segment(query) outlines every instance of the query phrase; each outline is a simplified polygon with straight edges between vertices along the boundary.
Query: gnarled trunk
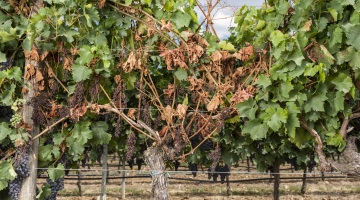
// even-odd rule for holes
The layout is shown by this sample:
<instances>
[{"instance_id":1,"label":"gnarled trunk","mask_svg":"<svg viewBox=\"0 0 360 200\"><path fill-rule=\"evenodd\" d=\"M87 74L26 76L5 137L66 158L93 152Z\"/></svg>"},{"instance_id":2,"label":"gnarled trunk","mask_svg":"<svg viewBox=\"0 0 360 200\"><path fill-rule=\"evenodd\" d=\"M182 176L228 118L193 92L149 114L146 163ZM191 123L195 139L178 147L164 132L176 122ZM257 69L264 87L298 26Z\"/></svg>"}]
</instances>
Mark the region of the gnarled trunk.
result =
<instances>
[{"instance_id":1,"label":"gnarled trunk","mask_svg":"<svg viewBox=\"0 0 360 200\"><path fill-rule=\"evenodd\" d=\"M167 175L165 172L166 167L165 164L165 159L164 161L165 154L162 148L152 146L154 147L149 147L144 153L145 161L151 170L153 174L157 174L152 176L152 199L155 200L168 200L169 198L168 186L167 179ZM162 172L160 173L157 172Z\"/></svg>"}]
</instances>

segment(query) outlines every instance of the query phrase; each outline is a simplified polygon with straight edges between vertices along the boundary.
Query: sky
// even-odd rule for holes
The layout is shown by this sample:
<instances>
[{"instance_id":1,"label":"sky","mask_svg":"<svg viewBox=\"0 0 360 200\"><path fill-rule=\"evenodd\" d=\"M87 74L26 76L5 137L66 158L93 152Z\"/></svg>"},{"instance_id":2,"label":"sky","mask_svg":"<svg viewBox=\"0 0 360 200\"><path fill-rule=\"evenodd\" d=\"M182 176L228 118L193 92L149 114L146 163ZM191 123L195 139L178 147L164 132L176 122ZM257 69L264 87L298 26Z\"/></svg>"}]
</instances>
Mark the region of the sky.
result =
<instances>
[{"instance_id":1,"label":"sky","mask_svg":"<svg viewBox=\"0 0 360 200\"><path fill-rule=\"evenodd\" d=\"M264 1L265 0L250 0L252 1L246 0L221 0L221 2L215 7L211 13L211 15L213 19L229 17L234 15L234 11L235 11L240 8L244 5L261 7ZM236 25L233 23L234 19L233 16L232 18L213 20L214 25L213 23L214 28L220 39L220 40L225 39L230 36L230 34L228 30L228 28ZM198 16L199 22L200 23L205 19L204 15L201 11L199 7L195 7L195 11L196 11ZM200 4L204 6L203 8L206 14L207 14L208 11L207 6L207 0L198 0ZM229 5L233 7L234 8L224 8L219 4L225 5ZM218 1L216 0L211 0L213 5ZM207 30L205 28L205 22L203 26L202 25L203 30ZM236 9L233 11L231 10ZM226 4L223 3L226 2Z\"/></svg>"}]
</instances>

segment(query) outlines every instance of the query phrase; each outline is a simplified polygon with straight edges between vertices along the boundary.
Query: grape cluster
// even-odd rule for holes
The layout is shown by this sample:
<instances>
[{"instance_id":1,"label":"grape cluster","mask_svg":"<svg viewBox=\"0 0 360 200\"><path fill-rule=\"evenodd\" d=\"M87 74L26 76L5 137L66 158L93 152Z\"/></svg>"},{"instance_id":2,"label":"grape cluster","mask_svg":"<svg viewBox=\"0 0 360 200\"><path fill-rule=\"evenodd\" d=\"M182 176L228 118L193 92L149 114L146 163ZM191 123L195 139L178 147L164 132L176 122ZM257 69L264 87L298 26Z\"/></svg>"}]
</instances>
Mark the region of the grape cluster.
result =
<instances>
[{"instance_id":1,"label":"grape cluster","mask_svg":"<svg viewBox=\"0 0 360 200\"><path fill-rule=\"evenodd\" d=\"M217 125L217 128L218 132L221 132L224 126L224 121L230 117L230 110L231 112L230 108L227 107L223 109L219 115L216 125Z\"/></svg>"},{"instance_id":2,"label":"grape cluster","mask_svg":"<svg viewBox=\"0 0 360 200\"><path fill-rule=\"evenodd\" d=\"M292 167L293 166L295 171L299 170L298 169L298 166L296 160L296 158L290 158L292 159L288 158L285 158L285 160L289 165L290 163Z\"/></svg>"},{"instance_id":3,"label":"grape cluster","mask_svg":"<svg viewBox=\"0 0 360 200\"><path fill-rule=\"evenodd\" d=\"M63 177L58 179L54 181L53 181L49 178L46 179L47 183L50 185L51 193L50 195L44 198L44 200L55 200L57 199L57 195L59 191L61 191L64 187L64 175ZM44 185L46 184L45 182Z\"/></svg>"},{"instance_id":4,"label":"grape cluster","mask_svg":"<svg viewBox=\"0 0 360 200\"><path fill-rule=\"evenodd\" d=\"M120 117L119 117L116 123L115 128L115 133L114 131L115 138L118 138L120 136L122 128L123 122L122 118Z\"/></svg>"},{"instance_id":5,"label":"grape cluster","mask_svg":"<svg viewBox=\"0 0 360 200\"><path fill-rule=\"evenodd\" d=\"M219 162L220 158L220 149L221 148L217 147L215 148L215 152L214 150L211 154L210 152L209 159L213 162L212 165L210 167L211 172L214 173L215 171L215 169Z\"/></svg>"},{"instance_id":6,"label":"grape cluster","mask_svg":"<svg viewBox=\"0 0 360 200\"><path fill-rule=\"evenodd\" d=\"M179 166L180 166L180 162L179 162L176 160L174 164L175 168L175 171L177 171Z\"/></svg>"},{"instance_id":7,"label":"grape cluster","mask_svg":"<svg viewBox=\"0 0 360 200\"><path fill-rule=\"evenodd\" d=\"M310 173L311 173L313 169L316 165L318 163L316 163L314 158L315 158L314 152L313 152L310 157L310 162L308 164L308 168Z\"/></svg>"},{"instance_id":8,"label":"grape cluster","mask_svg":"<svg viewBox=\"0 0 360 200\"><path fill-rule=\"evenodd\" d=\"M130 170L132 170L134 165L134 158L136 157L131 157L131 159L128 159L127 157L127 162L130 168Z\"/></svg>"},{"instance_id":9,"label":"grape cluster","mask_svg":"<svg viewBox=\"0 0 360 200\"><path fill-rule=\"evenodd\" d=\"M180 95L184 95L185 93L185 88L186 87L183 86L179 87L178 95L179 94Z\"/></svg>"},{"instance_id":10,"label":"grape cluster","mask_svg":"<svg viewBox=\"0 0 360 200\"><path fill-rule=\"evenodd\" d=\"M259 155L264 156L265 156L265 153L264 155L262 151L263 145L261 141L255 141L256 150Z\"/></svg>"},{"instance_id":11,"label":"grape cluster","mask_svg":"<svg viewBox=\"0 0 360 200\"><path fill-rule=\"evenodd\" d=\"M200 145L200 149L203 151L208 151L213 150L213 142L212 142L208 139ZM204 138L200 138L201 142L203 139Z\"/></svg>"},{"instance_id":12,"label":"grape cluster","mask_svg":"<svg viewBox=\"0 0 360 200\"><path fill-rule=\"evenodd\" d=\"M274 173L274 166L270 165L268 165L268 167L266 171L267 174L270 170L270 173Z\"/></svg>"},{"instance_id":13,"label":"grape cluster","mask_svg":"<svg viewBox=\"0 0 360 200\"><path fill-rule=\"evenodd\" d=\"M196 177L196 174L198 170L197 168L197 164L193 164L190 162L189 161L188 166L189 170L193 172L192 173L193 177Z\"/></svg>"},{"instance_id":14,"label":"grape cluster","mask_svg":"<svg viewBox=\"0 0 360 200\"><path fill-rule=\"evenodd\" d=\"M230 175L230 173L226 173L226 172L230 172L230 171L229 167L225 164L223 167L219 166L218 165L215 169L216 172L222 172L217 174L221 175L220 176L221 182L222 185L225 181L226 176L228 176Z\"/></svg>"},{"instance_id":15,"label":"grape cluster","mask_svg":"<svg viewBox=\"0 0 360 200\"><path fill-rule=\"evenodd\" d=\"M98 148L97 151L97 160L100 165L101 163L101 158L103 153L102 148Z\"/></svg>"},{"instance_id":16,"label":"grape cluster","mask_svg":"<svg viewBox=\"0 0 360 200\"><path fill-rule=\"evenodd\" d=\"M85 93L84 83L82 82L78 82L76 85L76 89L74 93L74 95L69 101L68 105L70 108L74 108L78 105L82 105L81 104L84 98L84 91Z\"/></svg>"},{"instance_id":17,"label":"grape cluster","mask_svg":"<svg viewBox=\"0 0 360 200\"><path fill-rule=\"evenodd\" d=\"M70 163L67 158L67 155L65 154L59 159L58 163L64 164L63 165L65 169L69 168L71 164ZM65 170L65 174L68 175L70 171L71 170ZM56 168L58 164L55 164L55 166Z\"/></svg>"},{"instance_id":18,"label":"grape cluster","mask_svg":"<svg viewBox=\"0 0 360 200\"><path fill-rule=\"evenodd\" d=\"M173 134L174 135L174 139L175 153L176 154L180 153L181 149L180 143L182 142L182 127L180 126L178 126L175 130Z\"/></svg>"},{"instance_id":19,"label":"grape cluster","mask_svg":"<svg viewBox=\"0 0 360 200\"><path fill-rule=\"evenodd\" d=\"M48 137L46 141L44 142L44 146L49 145L49 144L53 146L55 145L53 141L53 138L52 137Z\"/></svg>"},{"instance_id":20,"label":"grape cluster","mask_svg":"<svg viewBox=\"0 0 360 200\"><path fill-rule=\"evenodd\" d=\"M199 139L199 133L190 138L191 146L193 148L195 148L197 145L197 143Z\"/></svg>"},{"instance_id":21,"label":"grape cluster","mask_svg":"<svg viewBox=\"0 0 360 200\"><path fill-rule=\"evenodd\" d=\"M99 83L100 77L98 76L97 78L96 76L94 82L91 83L89 91L91 98L91 102L93 102L93 101L99 94Z\"/></svg>"},{"instance_id":22,"label":"grape cluster","mask_svg":"<svg viewBox=\"0 0 360 200\"><path fill-rule=\"evenodd\" d=\"M134 132L131 132L129 136L126 142L126 143L128 147L127 146L127 151L126 158L128 161L132 159L135 150L134 149L136 142L136 136Z\"/></svg>"},{"instance_id":23,"label":"grape cluster","mask_svg":"<svg viewBox=\"0 0 360 200\"><path fill-rule=\"evenodd\" d=\"M52 110L52 105L49 98L48 94L44 91L43 91L37 96L32 98L30 102L30 103L33 107L33 111L31 119L32 119L35 125L45 124L46 123L46 119L44 113L50 113Z\"/></svg>"},{"instance_id":24,"label":"grape cluster","mask_svg":"<svg viewBox=\"0 0 360 200\"><path fill-rule=\"evenodd\" d=\"M30 174L29 169L27 166L29 159L28 150L29 152L30 146L28 145L24 144L17 149L16 154L16 161L15 158L13 158L15 165L14 169L17 174L17 176L14 180L10 181L9 182L9 196L10 194L12 200L18 200L18 198L20 191L21 181L24 177L28 177ZM29 144L32 144L31 140L30 142L29 140Z\"/></svg>"},{"instance_id":25,"label":"grape cluster","mask_svg":"<svg viewBox=\"0 0 360 200\"><path fill-rule=\"evenodd\" d=\"M0 118L4 118L8 121L10 121L11 120L13 115L12 110L10 106L0 106Z\"/></svg>"},{"instance_id":26,"label":"grape cluster","mask_svg":"<svg viewBox=\"0 0 360 200\"><path fill-rule=\"evenodd\" d=\"M210 180L212 177L214 182L217 181L218 175L220 174L216 173L216 169L217 170L219 166L216 166L216 167L213 172L209 167L208 172L208 179Z\"/></svg>"},{"instance_id":27,"label":"grape cluster","mask_svg":"<svg viewBox=\"0 0 360 200\"><path fill-rule=\"evenodd\" d=\"M14 62L14 60L10 60L10 58L7 58L6 62L4 62L0 63L0 71L2 71L8 69L10 66L11 68Z\"/></svg>"},{"instance_id":28,"label":"grape cluster","mask_svg":"<svg viewBox=\"0 0 360 200\"><path fill-rule=\"evenodd\" d=\"M253 158L255 158L255 154L253 154L255 153L251 154L249 158L251 162L253 162Z\"/></svg>"},{"instance_id":29,"label":"grape cluster","mask_svg":"<svg viewBox=\"0 0 360 200\"><path fill-rule=\"evenodd\" d=\"M88 159L89 155L88 157L88 151L86 147L85 146L85 150L83 155L83 159L81 161L83 169L84 168Z\"/></svg>"},{"instance_id":30,"label":"grape cluster","mask_svg":"<svg viewBox=\"0 0 360 200\"><path fill-rule=\"evenodd\" d=\"M55 95L59 90L58 83L55 81L53 86L52 87L50 91L50 95L51 97Z\"/></svg>"},{"instance_id":31,"label":"grape cluster","mask_svg":"<svg viewBox=\"0 0 360 200\"><path fill-rule=\"evenodd\" d=\"M162 120L160 115L156 117L154 121L153 129L156 130L157 130L158 127L161 126L161 122Z\"/></svg>"},{"instance_id":32,"label":"grape cluster","mask_svg":"<svg viewBox=\"0 0 360 200\"><path fill-rule=\"evenodd\" d=\"M139 156L136 160L136 163L138 167L138 170L141 170L141 167L144 162L145 161L141 158Z\"/></svg>"},{"instance_id":33,"label":"grape cluster","mask_svg":"<svg viewBox=\"0 0 360 200\"><path fill-rule=\"evenodd\" d=\"M172 99L169 95L165 95L164 100L165 98L165 104L167 105L171 105L172 103Z\"/></svg>"}]
</instances>

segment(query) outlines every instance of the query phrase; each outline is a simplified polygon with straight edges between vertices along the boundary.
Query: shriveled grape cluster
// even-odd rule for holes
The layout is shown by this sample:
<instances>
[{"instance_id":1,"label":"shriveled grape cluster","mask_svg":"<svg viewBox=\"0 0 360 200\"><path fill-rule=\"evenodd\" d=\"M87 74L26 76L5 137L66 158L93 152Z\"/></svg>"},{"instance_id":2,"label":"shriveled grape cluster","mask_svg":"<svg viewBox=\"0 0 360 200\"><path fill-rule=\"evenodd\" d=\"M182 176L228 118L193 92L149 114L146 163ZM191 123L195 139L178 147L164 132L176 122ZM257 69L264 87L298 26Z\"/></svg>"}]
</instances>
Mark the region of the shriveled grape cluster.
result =
<instances>
[{"instance_id":1,"label":"shriveled grape cluster","mask_svg":"<svg viewBox=\"0 0 360 200\"><path fill-rule=\"evenodd\" d=\"M75 108L76 106L81 104L84 98L84 91L85 93L84 83L82 82L78 82L76 85L76 91L75 89L74 95L69 101L68 106L71 108Z\"/></svg>"},{"instance_id":2,"label":"shriveled grape cluster","mask_svg":"<svg viewBox=\"0 0 360 200\"><path fill-rule=\"evenodd\" d=\"M230 110L231 112L230 108L226 107L220 112L222 113L220 113L216 124L217 126L218 133L219 132L221 132L224 126L224 121L230 117Z\"/></svg>"},{"instance_id":3,"label":"shriveled grape cluster","mask_svg":"<svg viewBox=\"0 0 360 200\"><path fill-rule=\"evenodd\" d=\"M31 119L32 119L35 125L38 125L46 123L46 118L44 114L44 113L48 113L51 112L52 108L52 103L51 105L50 99L48 95L45 91L43 91L36 97L34 97L32 98L30 103L33 107L33 111Z\"/></svg>"},{"instance_id":4,"label":"shriveled grape cluster","mask_svg":"<svg viewBox=\"0 0 360 200\"><path fill-rule=\"evenodd\" d=\"M123 119L120 117L119 117L115 125L115 133L114 131L115 138L118 138L120 136L122 128L123 123Z\"/></svg>"},{"instance_id":5,"label":"shriveled grape cluster","mask_svg":"<svg viewBox=\"0 0 360 200\"><path fill-rule=\"evenodd\" d=\"M209 159L213 162L212 165L210 167L211 173L214 173L215 171L215 169L219 162L220 158L220 148L218 147L216 147L214 151L211 154L210 152Z\"/></svg>"},{"instance_id":6,"label":"shriveled grape cluster","mask_svg":"<svg viewBox=\"0 0 360 200\"><path fill-rule=\"evenodd\" d=\"M182 130L183 130L181 126L178 126L175 130L173 136L174 134L174 142L175 152L176 154L180 153L181 149L181 146L180 145L183 139L182 138Z\"/></svg>"},{"instance_id":7,"label":"shriveled grape cluster","mask_svg":"<svg viewBox=\"0 0 360 200\"><path fill-rule=\"evenodd\" d=\"M134 154L134 149L136 142L136 136L134 132L131 132L126 142L126 143L128 147L127 146L127 151L126 158L128 161L131 160Z\"/></svg>"},{"instance_id":8,"label":"shriveled grape cluster","mask_svg":"<svg viewBox=\"0 0 360 200\"><path fill-rule=\"evenodd\" d=\"M161 122L162 120L160 115L158 116L157 116L153 122L154 122L153 127L154 130L157 130L159 126L160 127L161 126Z\"/></svg>"},{"instance_id":9,"label":"shriveled grape cluster","mask_svg":"<svg viewBox=\"0 0 360 200\"><path fill-rule=\"evenodd\" d=\"M93 102L93 101L99 94L99 83L100 77L98 76L99 77L95 77L94 82L91 83L89 91L91 98L91 102Z\"/></svg>"},{"instance_id":10,"label":"shriveled grape cluster","mask_svg":"<svg viewBox=\"0 0 360 200\"><path fill-rule=\"evenodd\" d=\"M213 150L213 142L212 142L208 139L202 143L199 148L203 151L208 151ZM200 137L200 141L202 141L205 139L202 137Z\"/></svg>"}]
</instances>

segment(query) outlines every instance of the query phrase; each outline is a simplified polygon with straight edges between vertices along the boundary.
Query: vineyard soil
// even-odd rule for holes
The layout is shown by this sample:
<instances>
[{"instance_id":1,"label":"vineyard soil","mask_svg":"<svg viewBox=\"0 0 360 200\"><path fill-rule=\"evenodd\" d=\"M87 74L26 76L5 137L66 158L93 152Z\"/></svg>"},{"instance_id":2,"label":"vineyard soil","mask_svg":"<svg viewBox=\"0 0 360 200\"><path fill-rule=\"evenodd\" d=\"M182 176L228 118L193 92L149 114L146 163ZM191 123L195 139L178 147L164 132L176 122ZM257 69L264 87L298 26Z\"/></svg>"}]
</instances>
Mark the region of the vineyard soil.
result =
<instances>
[{"instance_id":1,"label":"vineyard soil","mask_svg":"<svg viewBox=\"0 0 360 200\"><path fill-rule=\"evenodd\" d=\"M169 179L169 191L171 199L178 200L184 199L199 200L205 199L209 200L236 199L250 199L269 200L273 199L273 183L267 180L263 181L239 183L231 183L232 196L228 197L226 194L226 184L201 183L192 181L186 181ZM347 199L351 200L360 199L360 184L358 179L352 178L329 179L323 181L320 179L311 179L307 180L307 187L305 196L300 195L301 190L302 180L281 180L280 187L280 199L296 199L300 200L305 199L313 200L324 199L328 200ZM91 200L100 195L101 188L100 186L101 180L82 180L83 196L80 198L76 180L65 180L65 189L60 192L58 198L60 200ZM151 198L150 186L151 178L136 178L133 185L131 179L126 179L126 199L142 200ZM117 200L121 199L121 183L122 179L111 179L107 185L107 199L112 200ZM254 179L261 178L269 178L269 175L253 174L234 174L230 176L230 180ZM207 174L202 174L198 173L195 178L191 175L171 175L174 177L190 179L196 179L207 180ZM280 177L303 177L299 174L285 174ZM232 171L246 171L246 168L238 167L232 167ZM92 171L90 172L83 172L83 174L99 174L101 171ZM45 182L45 179L38 179L38 187ZM178 170L187 170L183 163ZM281 169L289 169L291 165L281 166ZM281 170L281 172L290 173L292 170ZM327 176L344 176L340 174L326 175ZM90 168L101 170L100 166ZM244 163L239 166L246 166L246 161ZM117 167L111 167L110 169L117 169ZM133 175L130 171L127 175ZM300 170L293 172L300 173ZM308 175L309 178L315 175ZM86 176L87 179L93 176ZM117 172L111 172L112 175ZM69 176L73 178L78 176ZM250 170L255 172L255 169ZM113 164L117 163L116 160Z\"/></svg>"}]
</instances>

